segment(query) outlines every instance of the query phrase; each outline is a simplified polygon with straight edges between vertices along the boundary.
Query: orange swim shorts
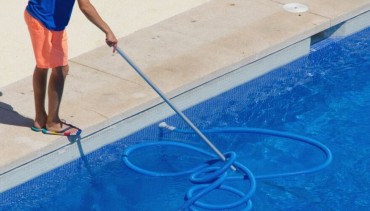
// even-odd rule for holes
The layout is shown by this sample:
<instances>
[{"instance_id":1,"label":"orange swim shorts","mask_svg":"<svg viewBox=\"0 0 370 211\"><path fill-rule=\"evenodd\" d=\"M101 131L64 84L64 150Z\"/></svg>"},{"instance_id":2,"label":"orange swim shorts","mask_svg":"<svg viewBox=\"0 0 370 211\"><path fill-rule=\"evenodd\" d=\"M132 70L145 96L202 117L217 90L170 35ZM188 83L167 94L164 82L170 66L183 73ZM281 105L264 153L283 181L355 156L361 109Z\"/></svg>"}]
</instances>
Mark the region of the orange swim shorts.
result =
<instances>
[{"instance_id":1,"label":"orange swim shorts","mask_svg":"<svg viewBox=\"0 0 370 211\"><path fill-rule=\"evenodd\" d=\"M52 31L48 29L39 21L33 17L25 9L24 15L25 21L28 27L30 35L34 53L36 61L36 66L39 68L53 68L61 66L66 66L68 63L68 55L67 34L65 30L61 31Z\"/></svg>"}]
</instances>

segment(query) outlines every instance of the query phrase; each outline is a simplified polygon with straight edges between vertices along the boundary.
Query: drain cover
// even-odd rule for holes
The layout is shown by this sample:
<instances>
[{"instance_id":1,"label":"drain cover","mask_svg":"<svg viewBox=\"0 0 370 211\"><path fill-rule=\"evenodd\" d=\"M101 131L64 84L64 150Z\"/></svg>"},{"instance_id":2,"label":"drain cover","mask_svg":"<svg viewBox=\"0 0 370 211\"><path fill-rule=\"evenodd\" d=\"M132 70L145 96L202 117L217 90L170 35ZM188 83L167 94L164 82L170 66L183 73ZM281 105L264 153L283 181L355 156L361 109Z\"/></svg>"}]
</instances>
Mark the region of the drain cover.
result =
<instances>
[{"instance_id":1,"label":"drain cover","mask_svg":"<svg viewBox=\"0 0 370 211\"><path fill-rule=\"evenodd\" d=\"M305 4L295 3L288 3L283 6L284 10L288 11L289 12L296 13L300 13L308 11L308 6L304 5Z\"/></svg>"}]
</instances>

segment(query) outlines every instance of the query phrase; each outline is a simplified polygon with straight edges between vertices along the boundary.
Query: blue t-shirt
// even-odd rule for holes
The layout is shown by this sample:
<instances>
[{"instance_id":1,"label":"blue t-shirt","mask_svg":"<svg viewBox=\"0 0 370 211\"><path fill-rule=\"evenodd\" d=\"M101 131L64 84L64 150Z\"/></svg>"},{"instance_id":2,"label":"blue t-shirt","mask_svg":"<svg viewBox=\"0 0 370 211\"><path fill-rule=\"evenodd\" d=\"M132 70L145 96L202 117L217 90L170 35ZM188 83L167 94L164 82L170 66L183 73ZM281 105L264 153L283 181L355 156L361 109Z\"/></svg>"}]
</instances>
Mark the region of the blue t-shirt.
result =
<instances>
[{"instance_id":1,"label":"blue t-shirt","mask_svg":"<svg viewBox=\"0 0 370 211\"><path fill-rule=\"evenodd\" d=\"M76 0L29 0L26 10L30 13L31 17L32 16L41 22L47 29L55 31L59 31L64 30L68 23L71 17L72 11L75 1Z\"/></svg>"}]
</instances>

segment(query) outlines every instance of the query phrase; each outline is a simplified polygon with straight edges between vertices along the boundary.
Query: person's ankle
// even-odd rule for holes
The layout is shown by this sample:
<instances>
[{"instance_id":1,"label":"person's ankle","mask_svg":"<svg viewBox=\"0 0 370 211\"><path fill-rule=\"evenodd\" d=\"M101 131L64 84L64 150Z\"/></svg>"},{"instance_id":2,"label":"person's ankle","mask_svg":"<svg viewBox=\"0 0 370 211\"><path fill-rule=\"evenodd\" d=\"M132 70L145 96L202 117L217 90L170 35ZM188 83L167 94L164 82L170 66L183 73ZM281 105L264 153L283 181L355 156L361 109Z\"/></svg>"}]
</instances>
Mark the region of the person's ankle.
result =
<instances>
[{"instance_id":1,"label":"person's ankle","mask_svg":"<svg viewBox=\"0 0 370 211\"><path fill-rule=\"evenodd\" d=\"M47 116L45 115L46 116L40 115L42 116L36 116L34 122L34 126L40 128L44 128L46 126L46 122Z\"/></svg>"}]
</instances>

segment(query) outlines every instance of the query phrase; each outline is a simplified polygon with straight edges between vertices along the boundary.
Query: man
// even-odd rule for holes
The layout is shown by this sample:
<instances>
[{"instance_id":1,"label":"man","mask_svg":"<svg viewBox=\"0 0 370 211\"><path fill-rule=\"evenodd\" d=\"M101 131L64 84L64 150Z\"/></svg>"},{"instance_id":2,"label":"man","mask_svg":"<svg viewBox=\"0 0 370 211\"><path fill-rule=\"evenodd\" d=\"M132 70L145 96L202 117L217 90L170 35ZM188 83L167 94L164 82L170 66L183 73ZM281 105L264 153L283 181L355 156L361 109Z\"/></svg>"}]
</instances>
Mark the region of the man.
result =
<instances>
[{"instance_id":1,"label":"man","mask_svg":"<svg viewBox=\"0 0 370 211\"><path fill-rule=\"evenodd\" d=\"M105 33L106 37L106 44L115 50L118 41L109 26L105 23L89 0L29 0L28 4L25 11L25 18L30 34L33 48L36 60L36 65L33 76L33 83L35 107L35 117L32 129L37 132L41 131L46 134L65 135L63 136L75 135L79 135L82 131L74 126L66 123L59 118L59 111L66 77L69 71L68 60L67 37L65 29L69 22L75 1L77 1L80 9L89 20ZM48 95L48 112L46 112L45 105L46 91ZM47 85L48 68L52 69L49 80L49 84Z\"/></svg>"}]
</instances>

